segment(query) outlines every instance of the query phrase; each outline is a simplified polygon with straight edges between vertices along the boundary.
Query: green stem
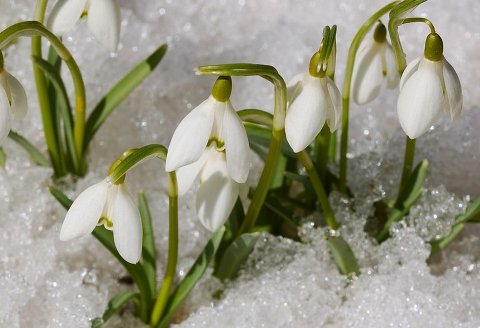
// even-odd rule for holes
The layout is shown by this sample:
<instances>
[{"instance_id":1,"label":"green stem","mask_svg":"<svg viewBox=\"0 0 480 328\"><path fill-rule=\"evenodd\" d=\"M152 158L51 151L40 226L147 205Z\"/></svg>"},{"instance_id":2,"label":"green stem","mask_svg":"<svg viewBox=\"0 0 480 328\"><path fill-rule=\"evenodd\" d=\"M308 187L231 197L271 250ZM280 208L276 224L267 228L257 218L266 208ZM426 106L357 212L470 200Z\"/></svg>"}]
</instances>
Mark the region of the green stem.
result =
<instances>
[{"instance_id":1,"label":"green stem","mask_svg":"<svg viewBox=\"0 0 480 328\"><path fill-rule=\"evenodd\" d=\"M435 28L432 22L426 18L416 17L412 18L406 18L402 20L401 25L412 23L418 23L416 22L425 23L430 29L431 33L435 34L436 32Z\"/></svg>"},{"instance_id":2,"label":"green stem","mask_svg":"<svg viewBox=\"0 0 480 328\"><path fill-rule=\"evenodd\" d=\"M371 16L361 27L356 34L350 46L348 56L343 89L343 96L342 100L343 110L342 114L341 137L340 162L340 191L346 194L347 178L347 159L348 139L349 117L349 112L350 94L353 71L356 55L361 43L361 42L373 24L384 15L397 5L400 1L395 1L382 8Z\"/></svg>"},{"instance_id":3,"label":"green stem","mask_svg":"<svg viewBox=\"0 0 480 328\"><path fill-rule=\"evenodd\" d=\"M14 39L23 36L28 36L32 37L37 36L42 36L48 39L59 55L66 64L71 74L75 91L76 107L75 111L76 111L74 127L74 139L78 158L83 158L83 146L85 119L85 113L86 99L85 88L80 70L77 64L69 51L57 37L47 29L44 25L37 21L26 21L11 25L0 33L0 50L8 44ZM39 90L39 93L44 91L46 90ZM38 44L35 48L38 50ZM48 133L52 133L50 130Z\"/></svg>"},{"instance_id":4,"label":"green stem","mask_svg":"<svg viewBox=\"0 0 480 328\"><path fill-rule=\"evenodd\" d=\"M170 290L176 275L176 271L178 251L178 212L177 185L175 173L169 173L169 242L167 266L164 275L163 281L154 306L151 316L150 325L154 328L158 323L164 311L168 298L170 294Z\"/></svg>"},{"instance_id":5,"label":"green stem","mask_svg":"<svg viewBox=\"0 0 480 328\"><path fill-rule=\"evenodd\" d=\"M274 169L278 162L284 133L284 129L286 110L286 86L284 80L272 66L255 64L241 63L235 64L213 65L197 67L197 72L201 74L235 76L253 76L258 75L270 81L275 86L275 99L271 142L263 170L259 182L255 191L243 222L237 234L239 236L244 233L250 231L255 224L265 199L268 192L273 175L275 171Z\"/></svg>"},{"instance_id":6,"label":"green stem","mask_svg":"<svg viewBox=\"0 0 480 328\"><path fill-rule=\"evenodd\" d=\"M321 206L328 226L332 229L336 230L339 226L335 219L333 211L331 207L326 193L321 180L318 174L308 153L305 150L297 153L297 155L302 164L305 168L310 178L313 187L316 193Z\"/></svg>"},{"instance_id":7,"label":"green stem","mask_svg":"<svg viewBox=\"0 0 480 328\"><path fill-rule=\"evenodd\" d=\"M409 178L412 171L415 152L415 139L410 139L407 135L406 139L406 143L402 173L401 179L398 191L398 195L399 195L406 184Z\"/></svg>"},{"instance_id":8,"label":"green stem","mask_svg":"<svg viewBox=\"0 0 480 328\"><path fill-rule=\"evenodd\" d=\"M47 81L42 71L37 65L33 64L33 71L36 84L40 110L42 118L45 140L53 168L56 176L62 176L66 174L66 166L62 156L60 153L59 141L57 138L57 134L55 131L54 119L52 115L54 111L53 107L50 103L47 90ZM45 13L48 0L39 0L36 5L34 19L40 23L43 23L45 18ZM33 36L31 42L32 57L42 58L42 52L41 37L37 36Z\"/></svg>"}]
</instances>

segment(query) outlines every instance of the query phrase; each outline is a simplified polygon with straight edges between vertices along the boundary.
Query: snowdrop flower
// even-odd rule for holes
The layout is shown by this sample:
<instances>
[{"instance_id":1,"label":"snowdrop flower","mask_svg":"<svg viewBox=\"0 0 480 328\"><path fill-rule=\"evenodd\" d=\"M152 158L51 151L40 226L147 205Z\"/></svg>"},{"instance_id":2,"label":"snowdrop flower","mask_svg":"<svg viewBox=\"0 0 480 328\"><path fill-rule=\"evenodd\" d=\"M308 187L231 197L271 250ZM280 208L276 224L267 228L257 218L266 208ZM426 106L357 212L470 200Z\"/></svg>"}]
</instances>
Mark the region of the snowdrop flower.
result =
<instances>
[{"instance_id":1,"label":"snowdrop flower","mask_svg":"<svg viewBox=\"0 0 480 328\"><path fill-rule=\"evenodd\" d=\"M359 51L353 71L352 86L352 94L354 101L358 104L365 104L371 102L379 95L383 84L386 84L386 88L392 89L396 88L399 82L400 78L397 68L394 54L391 45L387 42L386 37L387 32L385 26L380 22L375 29L373 37L371 41L363 44Z\"/></svg>"},{"instance_id":2,"label":"snowdrop flower","mask_svg":"<svg viewBox=\"0 0 480 328\"><path fill-rule=\"evenodd\" d=\"M119 253L125 261L133 264L138 262L141 256L142 244L142 225L139 212L127 188L124 183L114 184L107 178L98 183L91 186L82 192L73 203L67 213L60 234L60 239L64 241L91 233L97 225L104 225L105 228L113 231L115 245Z\"/></svg>"},{"instance_id":3,"label":"snowdrop flower","mask_svg":"<svg viewBox=\"0 0 480 328\"><path fill-rule=\"evenodd\" d=\"M341 95L335 83L327 76L322 72L317 72L319 54L318 52L311 58L309 72L302 76L298 74L290 84L288 91L288 106L285 123L285 131L287 140L294 152L300 152L310 145L323 127L326 121L332 133L337 129L341 116Z\"/></svg>"},{"instance_id":4,"label":"snowdrop flower","mask_svg":"<svg viewBox=\"0 0 480 328\"><path fill-rule=\"evenodd\" d=\"M27 110L27 100L26 93L23 87L17 79L3 69L3 57L0 52L0 145L4 141L10 132L12 119L21 119L25 117Z\"/></svg>"},{"instance_id":5,"label":"snowdrop flower","mask_svg":"<svg viewBox=\"0 0 480 328\"><path fill-rule=\"evenodd\" d=\"M246 132L240 119L229 99L232 87L231 78L222 76L218 78L213 87L211 96L194 109L180 122L173 135L169 147L166 163L166 171L170 172L199 160L208 145L214 145L217 150L225 152L227 172L230 178L239 183L245 183L249 172L250 158L250 150Z\"/></svg>"},{"instance_id":6,"label":"snowdrop flower","mask_svg":"<svg viewBox=\"0 0 480 328\"><path fill-rule=\"evenodd\" d=\"M56 35L62 35L70 31L79 19L85 15L87 16L87 23L91 32L98 41L111 51L116 51L119 39L121 18L120 15L120 8L116 0L60 0L55 4L48 21L48 26Z\"/></svg>"},{"instance_id":7,"label":"snowdrop flower","mask_svg":"<svg viewBox=\"0 0 480 328\"><path fill-rule=\"evenodd\" d=\"M250 150L246 132L240 119L229 99L231 94L232 84L230 77L220 76L213 87L211 96L190 112L180 123L174 133L170 143L166 161L166 172L176 171L178 180L179 194L184 194L189 188L198 176L200 176L200 185L197 195L197 215L202 223L208 230L213 231L222 225L228 217L239 194L239 185L245 183L248 176L250 163Z\"/></svg>"},{"instance_id":8,"label":"snowdrop flower","mask_svg":"<svg viewBox=\"0 0 480 328\"><path fill-rule=\"evenodd\" d=\"M397 111L401 125L406 134L412 139L417 138L427 132L430 127L437 122L443 112L449 113L452 120L461 112L463 99L461 87L459 79L454 69L443 56L443 42L439 35L435 33L430 33L426 40L424 55L411 62L406 68L401 78L400 85L400 93L397 105Z\"/></svg>"},{"instance_id":9,"label":"snowdrop flower","mask_svg":"<svg viewBox=\"0 0 480 328\"><path fill-rule=\"evenodd\" d=\"M196 209L198 218L204 227L210 231L214 231L224 224L235 204L240 192L240 184L230 177L227 166L225 151L219 151L214 147L210 147L205 150L200 159L193 163L182 167L176 170L179 196L185 194L197 178L200 177L200 185L196 195Z\"/></svg>"}]
</instances>

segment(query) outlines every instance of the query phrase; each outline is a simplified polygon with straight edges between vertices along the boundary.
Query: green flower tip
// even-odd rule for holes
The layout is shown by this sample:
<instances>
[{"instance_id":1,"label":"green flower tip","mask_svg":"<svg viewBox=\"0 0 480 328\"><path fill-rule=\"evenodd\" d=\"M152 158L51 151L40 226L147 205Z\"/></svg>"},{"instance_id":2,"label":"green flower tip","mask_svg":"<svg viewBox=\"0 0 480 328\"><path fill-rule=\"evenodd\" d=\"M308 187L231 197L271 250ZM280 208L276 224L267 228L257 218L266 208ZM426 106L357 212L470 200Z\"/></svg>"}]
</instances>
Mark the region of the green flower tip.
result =
<instances>
[{"instance_id":1,"label":"green flower tip","mask_svg":"<svg viewBox=\"0 0 480 328\"><path fill-rule=\"evenodd\" d=\"M320 52L316 52L312 57L309 64L309 74L314 77L318 77L320 76L319 67L321 56Z\"/></svg>"},{"instance_id":2,"label":"green flower tip","mask_svg":"<svg viewBox=\"0 0 480 328\"><path fill-rule=\"evenodd\" d=\"M376 42L380 43L384 43L386 40L387 31L385 25L381 22L379 22L376 27L374 31L373 37Z\"/></svg>"},{"instance_id":3,"label":"green flower tip","mask_svg":"<svg viewBox=\"0 0 480 328\"><path fill-rule=\"evenodd\" d=\"M432 61L440 61L443 57L443 42L440 36L436 33L430 33L426 38L424 54L425 58Z\"/></svg>"},{"instance_id":4,"label":"green flower tip","mask_svg":"<svg viewBox=\"0 0 480 328\"><path fill-rule=\"evenodd\" d=\"M211 94L217 101L222 102L226 102L230 97L232 89L232 81L230 76L220 76L216 81L213 86Z\"/></svg>"}]
</instances>

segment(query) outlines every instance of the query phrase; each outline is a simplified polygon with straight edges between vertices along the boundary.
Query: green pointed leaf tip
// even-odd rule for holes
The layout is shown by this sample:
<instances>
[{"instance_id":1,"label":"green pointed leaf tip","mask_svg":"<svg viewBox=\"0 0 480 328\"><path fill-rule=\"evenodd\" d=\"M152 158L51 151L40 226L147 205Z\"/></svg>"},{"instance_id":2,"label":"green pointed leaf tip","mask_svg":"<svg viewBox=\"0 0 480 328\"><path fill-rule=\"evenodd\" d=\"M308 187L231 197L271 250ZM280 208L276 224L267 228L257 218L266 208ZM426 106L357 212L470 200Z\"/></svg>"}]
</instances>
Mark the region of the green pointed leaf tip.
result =
<instances>
[{"instance_id":1,"label":"green pointed leaf tip","mask_svg":"<svg viewBox=\"0 0 480 328\"><path fill-rule=\"evenodd\" d=\"M358 263L352 250L349 245L342 236L336 237L327 237L327 245L337 266L342 275L356 274L360 274L360 271Z\"/></svg>"},{"instance_id":2,"label":"green pointed leaf tip","mask_svg":"<svg viewBox=\"0 0 480 328\"><path fill-rule=\"evenodd\" d=\"M115 313L122 309L124 305L133 298L138 296L138 294L133 292L126 291L116 294L109 302L107 308L101 318L96 318L92 321L91 328L99 328L108 321L108 319L112 317Z\"/></svg>"},{"instance_id":3,"label":"green pointed leaf tip","mask_svg":"<svg viewBox=\"0 0 480 328\"><path fill-rule=\"evenodd\" d=\"M9 133L8 137L11 139L27 152L33 162L39 166L46 167L50 167L50 163L46 157L31 143L24 137L17 133L11 130Z\"/></svg>"},{"instance_id":4,"label":"green pointed leaf tip","mask_svg":"<svg viewBox=\"0 0 480 328\"><path fill-rule=\"evenodd\" d=\"M241 266L246 260L250 254L253 250L256 243L258 239L259 235L258 233L248 233L242 235L238 238L226 249L220 262L215 273L218 278L222 280L234 278Z\"/></svg>"}]
</instances>

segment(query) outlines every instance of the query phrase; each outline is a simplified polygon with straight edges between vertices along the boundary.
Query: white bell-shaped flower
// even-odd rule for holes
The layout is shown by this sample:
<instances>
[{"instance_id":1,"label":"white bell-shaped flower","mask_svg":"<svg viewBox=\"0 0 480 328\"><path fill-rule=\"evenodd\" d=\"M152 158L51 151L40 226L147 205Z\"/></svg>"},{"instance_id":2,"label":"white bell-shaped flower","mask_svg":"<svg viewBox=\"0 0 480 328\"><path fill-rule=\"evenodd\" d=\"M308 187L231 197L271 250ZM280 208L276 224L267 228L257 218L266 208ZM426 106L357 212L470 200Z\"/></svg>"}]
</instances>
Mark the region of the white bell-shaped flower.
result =
<instances>
[{"instance_id":1,"label":"white bell-shaped flower","mask_svg":"<svg viewBox=\"0 0 480 328\"><path fill-rule=\"evenodd\" d=\"M18 80L1 67L0 70L0 140L1 145L9 133L11 128L12 119L20 119L24 118L27 112L27 99L25 90ZM3 56L0 60L3 62Z\"/></svg>"},{"instance_id":2,"label":"white bell-shaped flower","mask_svg":"<svg viewBox=\"0 0 480 328\"><path fill-rule=\"evenodd\" d=\"M332 133L338 128L341 116L341 95L335 83L328 76L314 76L308 71L302 78L301 75L295 77L289 85L288 94L288 107L285 122L285 131L287 140L294 152L299 152L303 150L312 143L315 138L320 132L326 121Z\"/></svg>"},{"instance_id":3,"label":"white bell-shaped flower","mask_svg":"<svg viewBox=\"0 0 480 328\"><path fill-rule=\"evenodd\" d=\"M400 93L397 105L397 111L401 126L405 132L411 139L415 139L427 132L431 126L435 124L440 118L443 113L449 113L452 120L461 112L463 100L461 87L459 78L454 69L443 56L443 44L439 35L431 33L427 38L424 56L418 58L410 63L405 70L400 81Z\"/></svg>"},{"instance_id":4,"label":"white bell-shaped flower","mask_svg":"<svg viewBox=\"0 0 480 328\"><path fill-rule=\"evenodd\" d=\"M166 171L170 172L199 160L208 145L213 145L220 151L225 151L227 172L230 178L239 183L244 183L248 177L250 161L250 150L246 132L240 119L229 99L231 91L231 77L220 77L214 85L211 96L194 109L180 122L173 135L170 143L166 161Z\"/></svg>"},{"instance_id":5,"label":"white bell-shaped flower","mask_svg":"<svg viewBox=\"0 0 480 328\"><path fill-rule=\"evenodd\" d=\"M352 78L352 94L354 101L358 104L365 104L372 101L379 95L383 85L390 89L396 88L399 82L400 78L396 64L393 49L386 39L386 27L380 22L376 28L372 40L365 42L359 50L354 67Z\"/></svg>"},{"instance_id":6,"label":"white bell-shaped flower","mask_svg":"<svg viewBox=\"0 0 480 328\"><path fill-rule=\"evenodd\" d=\"M196 196L196 204L197 216L204 227L210 231L214 231L224 224L233 208L240 193L240 184L230 177L227 166L226 157L224 151L219 151L214 147L208 147L196 162L180 168L176 171L179 195L185 194L197 178L200 177L200 184Z\"/></svg>"},{"instance_id":7,"label":"white bell-shaped flower","mask_svg":"<svg viewBox=\"0 0 480 328\"><path fill-rule=\"evenodd\" d=\"M114 184L107 179L91 186L82 192L73 203L67 213L60 234L60 239L65 241L91 233L97 225L104 225L108 230L113 230L114 242L119 253L125 261L135 264L140 260L142 248L142 225L139 211L124 183Z\"/></svg>"},{"instance_id":8,"label":"white bell-shaped flower","mask_svg":"<svg viewBox=\"0 0 480 328\"><path fill-rule=\"evenodd\" d=\"M91 32L98 41L111 51L116 51L119 40L121 19L120 12L120 8L116 0L59 0L53 8L48 20L48 27L52 30L54 34L61 36L71 30L78 20L85 15L87 16L87 23Z\"/></svg>"}]
</instances>

